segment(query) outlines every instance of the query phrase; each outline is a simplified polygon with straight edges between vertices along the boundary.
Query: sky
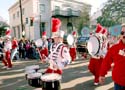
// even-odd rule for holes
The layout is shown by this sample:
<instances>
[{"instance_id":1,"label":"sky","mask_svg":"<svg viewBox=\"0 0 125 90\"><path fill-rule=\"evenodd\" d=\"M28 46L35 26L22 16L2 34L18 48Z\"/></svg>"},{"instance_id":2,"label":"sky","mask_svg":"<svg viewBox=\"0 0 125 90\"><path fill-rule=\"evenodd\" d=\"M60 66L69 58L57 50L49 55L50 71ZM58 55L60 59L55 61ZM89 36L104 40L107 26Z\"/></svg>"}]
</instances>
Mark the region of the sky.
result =
<instances>
[{"instance_id":1,"label":"sky","mask_svg":"<svg viewBox=\"0 0 125 90\"><path fill-rule=\"evenodd\" d=\"M0 15L3 19L8 21L9 19L9 17L8 10L11 5L13 5L14 2L15 4L16 0L0 0Z\"/></svg>"},{"instance_id":2,"label":"sky","mask_svg":"<svg viewBox=\"0 0 125 90\"><path fill-rule=\"evenodd\" d=\"M8 10L10 7L10 6L14 4L17 0L0 0L0 16L4 18L3 19L7 21L8 23L9 17ZM92 10L91 14L95 12L97 9L97 8L101 7L99 6L103 4L102 3L106 2L108 0L85 0L85 2L86 2L92 5ZM84 0L77 0L79 1L83 1Z\"/></svg>"}]
</instances>

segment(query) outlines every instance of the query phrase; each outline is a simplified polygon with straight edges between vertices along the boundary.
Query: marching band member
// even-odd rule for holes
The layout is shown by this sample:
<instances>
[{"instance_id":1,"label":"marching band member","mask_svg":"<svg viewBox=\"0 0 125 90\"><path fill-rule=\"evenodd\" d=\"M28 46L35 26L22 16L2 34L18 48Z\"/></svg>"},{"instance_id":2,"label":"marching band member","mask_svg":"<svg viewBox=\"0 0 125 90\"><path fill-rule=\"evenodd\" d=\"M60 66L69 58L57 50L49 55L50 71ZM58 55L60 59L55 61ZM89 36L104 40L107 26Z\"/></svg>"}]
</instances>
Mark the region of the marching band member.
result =
<instances>
[{"instance_id":1,"label":"marching band member","mask_svg":"<svg viewBox=\"0 0 125 90\"><path fill-rule=\"evenodd\" d=\"M54 39L54 43L52 44L50 49L50 53L47 59L46 59L49 63L50 65L45 72L46 73L57 73L61 75L62 74L62 70L66 65L70 63L71 60L68 48L63 42L64 31L60 30L59 29L61 25L61 23L60 19L56 18L52 18L52 38Z\"/></svg>"},{"instance_id":2,"label":"marching band member","mask_svg":"<svg viewBox=\"0 0 125 90\"><path fill-rule=\"evenodd\" d=\"M4 63L5 67L5 68L9 69L12 68L11 57L11 53L12 45L11 41L10 30L7 30L6 33L4 46L5 58L1 61Z\"/></svg>"},{"instance_id":3,"label":"marching band member","mask_svg":"<svg viewBox=\"0 0 125 90\"><path fill-rule=\"evenodd\" d=\"M99 27L101 26L97 26L97 28L96 33L99 35L96 35L97 37L100 41L101 42L100 47L98 54L91 56L90 61L88 67L88 68L90 71L94 76L94 85L98 85L99 83L99 75L100 69L103 59L104 58L107 51L105 48L108 46L104 46L107 44L105 43L104 43L106 39L106 38L103 37L102 39L102 34L105 34L101 32L102 33L97 33L98 29L102 30L100 29L103 29Z\"/></svg>"},{"instance_id":4,"label":"marching band member","mask_svg":"<svg viewBox=\"0 0 125 90\"><path fill-rule=\"evenodd\" d=\"M48 43L46 35L46 32L42 32L42 46L40 50L41 60L44 60L47 56L48 58Z\"/></svg>"},{"instance_id":5,"label":"marching band member","mask_svg":"<svg viewBox=\"0 0 125 90\"><path fill-rule=\"evenodd\" d=\"M69 50L72 61L72 62L75 61L76 57L76 40L75 40L74 40L73 44L70 46L70 50ZM72 34L74 38L75 39L76 37L76 32L74 31L73 30Z\"/></svg>"}]
</instances>

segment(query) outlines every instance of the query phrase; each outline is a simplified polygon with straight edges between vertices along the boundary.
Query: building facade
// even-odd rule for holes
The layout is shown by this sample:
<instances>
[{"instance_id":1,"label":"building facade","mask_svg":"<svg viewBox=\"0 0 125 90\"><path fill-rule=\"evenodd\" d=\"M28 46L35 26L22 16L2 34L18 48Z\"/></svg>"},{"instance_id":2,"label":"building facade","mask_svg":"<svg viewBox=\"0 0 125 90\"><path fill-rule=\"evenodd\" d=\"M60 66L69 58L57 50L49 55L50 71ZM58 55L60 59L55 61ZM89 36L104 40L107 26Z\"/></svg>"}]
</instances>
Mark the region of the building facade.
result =
<instances>
[{"instance_id":1,"label":"building facade","mask_svg":"<svg viewBox=\"0 0 125 90\"><path fill-rule=\"evenodd\" d=\"M62 22L62 25L60 29L65 31L66 33L70 33L72 31L76 29L75 24L77 24L77 18L80 17L80 13L81 13L83 8L87 6L89 11L91 11L91 6L82 2L75 0L41 0L20 0L22 1L21 6L22 4L22 14L23 24L24 28L23 29L25 32L25 37L31 40L33 40L37 39L41 37L41 33L44 31L48 32L47 33L47 37L50 37L51 35L51 18L54 17L60 18ZM20 6L19 8L20 3L18 2L17 2L9 8L10 27L12 28L12 36L14 36L18 38L18 39L22 37L22 32L20 18Z\"/></svg>"}]
</instances>

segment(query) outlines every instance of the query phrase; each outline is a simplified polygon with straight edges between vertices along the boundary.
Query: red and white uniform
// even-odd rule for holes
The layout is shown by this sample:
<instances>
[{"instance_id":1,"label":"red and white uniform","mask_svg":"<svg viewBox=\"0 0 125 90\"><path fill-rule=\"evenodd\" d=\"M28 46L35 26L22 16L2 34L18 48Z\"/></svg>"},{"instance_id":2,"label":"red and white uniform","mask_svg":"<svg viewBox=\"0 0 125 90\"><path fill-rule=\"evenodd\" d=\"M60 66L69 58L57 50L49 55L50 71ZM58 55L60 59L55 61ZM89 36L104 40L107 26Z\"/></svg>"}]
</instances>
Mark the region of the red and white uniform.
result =
<instances>
[{"instance_id":1,"label":"red and white uniform","mask_svg":"<svg viewBox=\"0 0 125 90\"><path fill-rule=\"evenodd\" d=\"M96 56L92 56L90 59L90 61L88 67L88 68L92 74L93 74L95 78L94 79L94 83L99 83L99 74L101 66L103 59L105 56L107 52L107 43L105 42L103 42L100 49L98 54Z\"/></svg>"},{"instance_id":2,"label":"red and white uniform","mask_svg":"<svg viewBox=\"0 0 125 90\"><path fill-rule=\"evenodd\" d=\"M48 57L48 41L46 40L44 41L42 41L42 48L40 50L40 54L42 59L46 59L44 58Z\"/></svg>"},{"instance_id":3,"label":"red and white uniform","mask_svg":"<svg viewBox=\"0 0 125 90\"><path fill-rule=\"evenodd\" d=\"M12 44L10 40L7 40L4 45L5 57L6 60L3 60L4 65L8 67L9 68L13 67L12 66L11 59L10 55L11 57L11 54Z\"/></svg>"},{"instance_id":4,"label":"red and white uniform","mask_svg":"<svg viewBox=\"0 0 125 90\"><path fill-rule=\"evenodd\" d=\"M72 61L74 61L76 58L76 44L75 46L76 42L76 31L73 31L72 34L73 38L74 36L74 41L73 45L70 46L70 50L69 50Z\"/></svg>"},{"instance_id":5,"label":"red and white uniform","mask_svg":"<svg viewBox=\"0 0 125 90\"><path fill-rule=\"evenodd\" d=\"M49 61L50 65L48 69L47 68L46 73L55 73L62 74L62 70L66 65L70 63L71 60L68 48L62 43L57 43L59 44L53 44L50 49L50 53L47 59Z\"/></svg>"},{"instance_id":6,"label":"red and white uniform","mask_svg":"<svg viewBox=\"0 0 125 90\"><path fill-rule=\"evenodd\" d=\"M110 68L111 68L111 64L114 63L113 69L112 72L112 78L114 82L122 86L125 86L125 46L122 42L121 40L119 43L112 46L108 51L102 63L102 65L100 71L100 76L105 76Z\"/></svg>"}]
</instances>

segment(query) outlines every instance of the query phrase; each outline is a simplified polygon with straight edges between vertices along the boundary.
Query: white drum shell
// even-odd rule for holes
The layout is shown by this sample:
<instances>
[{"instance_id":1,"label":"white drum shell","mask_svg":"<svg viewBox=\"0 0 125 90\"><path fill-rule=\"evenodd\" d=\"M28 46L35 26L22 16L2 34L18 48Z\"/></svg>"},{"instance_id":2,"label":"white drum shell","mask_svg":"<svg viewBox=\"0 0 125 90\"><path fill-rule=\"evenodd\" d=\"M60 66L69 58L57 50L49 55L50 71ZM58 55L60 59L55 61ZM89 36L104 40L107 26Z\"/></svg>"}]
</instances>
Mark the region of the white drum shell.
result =
<instances>
[{"instance_id":1,"label":"white drum shell","mask_svg":"<svg viewBox=\"0 0 125 90\"><path fill-rule=\"evenodd\" d=\"M69 45L73 45L74 41L74 39L73 35L69 34L67 37L67 41Z\"/></svg>"},{"instance_id":2,"label":"white drum shell","mask_svg":"<svg viewBox=\"0 0 125 90\"><path fill-rule=\"evenodd\" d=\"M50 81L61 80L62 76L58 74L54 73L50 73L52 74L46 74L41 76L41 80L44 81L48 81L49 82Z\"/></svg>"},{"instance_id":3,"label":"white drum shell","mask_svg":"<svg viewBox=\"0 0 125 90\"><path fill-rule=\"evenodd\" d=\"M93 56L97 54L98 54L98 53L100 49L100 42L98 38L99 37L93 36L91 36L88 41L87 43L87 47L89 54Z\"/></svg>"}]
</instances>

